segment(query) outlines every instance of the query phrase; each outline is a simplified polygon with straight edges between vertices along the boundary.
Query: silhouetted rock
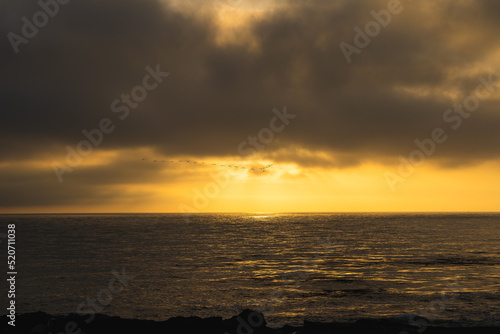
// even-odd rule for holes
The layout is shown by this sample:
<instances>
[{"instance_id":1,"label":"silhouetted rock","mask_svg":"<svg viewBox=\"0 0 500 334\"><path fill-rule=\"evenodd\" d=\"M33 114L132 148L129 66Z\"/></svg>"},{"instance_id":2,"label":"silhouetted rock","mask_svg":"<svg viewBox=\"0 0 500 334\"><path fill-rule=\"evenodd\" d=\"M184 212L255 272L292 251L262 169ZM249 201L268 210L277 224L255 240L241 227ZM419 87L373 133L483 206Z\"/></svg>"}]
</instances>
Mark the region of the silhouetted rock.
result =
<instances>
[{"instance_id":1,"label":"silhouetted rock","mask_svg":"<svg viewBox=\"0 0 500 334\"><path fill-rule=\"evenodd\" d=\"M99 314L94 316L71 314L53 316L42 312L17 315L15 328L7 324L8 320L7 316L1 316L1 333L46 334L111 334L136 333L155 334L176 333L189 334L193 333L216 334L323 334L331 333L340 334L354 333L358 334L400 334L404 332L411 334L489 334L498 333L499 327L444 327L428 326L424 331L405 322L385 319L379 320L360 320L355 323L324 323L305 321L303 327L296 327L287 325L278 329L269 328L262 313L247 309L236 316L225 320L220 317L201 318L197 317L174 317L161 322L150 320L126 319Z\"/></svg>"}]
</instances>

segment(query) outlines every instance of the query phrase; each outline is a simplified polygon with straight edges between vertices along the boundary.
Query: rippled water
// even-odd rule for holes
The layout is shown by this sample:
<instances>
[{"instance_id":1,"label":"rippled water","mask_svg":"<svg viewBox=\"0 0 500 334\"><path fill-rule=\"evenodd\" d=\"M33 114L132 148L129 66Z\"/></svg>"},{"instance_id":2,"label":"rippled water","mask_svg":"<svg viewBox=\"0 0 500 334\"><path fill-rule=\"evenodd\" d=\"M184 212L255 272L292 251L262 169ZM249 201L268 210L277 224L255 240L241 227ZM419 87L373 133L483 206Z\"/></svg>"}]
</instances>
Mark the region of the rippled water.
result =
<instances>
[{"instance_id":1,"label":"rippled water","mask_svg":"<svg viewBox=\"0 0 500 334\"><path fill-rule=\"evenodd\" d=\"M100 312L123 317L163 320L173 316L232 316L244 308L262 309L271 325L300 323L305 319L319 321L353 321L360 318L398 317L410 314L421 314L431 323L458 323L462 325L500 324L500 214L293 214L259 215L244 214L198 215L192 216L188 225L181 215L157 215L32 215L0 216L2 232L5 236L7 223L16 223L18 255L18 314L42 310L53 314L75 312L78 306L108 287L113 268L137 276Z\"/></svg>"}]
</instances>

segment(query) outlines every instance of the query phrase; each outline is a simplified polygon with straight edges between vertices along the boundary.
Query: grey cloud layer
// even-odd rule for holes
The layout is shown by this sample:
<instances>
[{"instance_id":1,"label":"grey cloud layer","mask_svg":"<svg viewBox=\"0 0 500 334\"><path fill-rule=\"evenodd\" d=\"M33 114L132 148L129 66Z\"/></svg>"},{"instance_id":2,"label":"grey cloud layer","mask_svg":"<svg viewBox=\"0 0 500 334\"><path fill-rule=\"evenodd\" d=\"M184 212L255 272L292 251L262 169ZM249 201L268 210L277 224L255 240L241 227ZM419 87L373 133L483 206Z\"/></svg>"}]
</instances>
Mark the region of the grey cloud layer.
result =
<instances>
[{"instance_id":1,"label":"grey cloud layer","mask_svg":"<svg viewBox=\"0 0 500 334\"><path fill-rule=\"evenodd\" d=\"M3 161L63 154L65 145L74 145L82 139L81 130L94 128L103 117L110 117L118 128L106 137L100 149L117 149L149 146L166 155L236 155L238 144L268 124L272 108L287 105L289 111L300 115L265 152L277 160L301 162L301 158L275 152L287 146L331 152L338 167L355 164L363 159L384 160L412 151L414 139L427 137L433 128L443 125L442 116L445 110L471 93L477 80L467 71L495 52L500 40L499 30L500 3L492 1L442 1L431 10L425 9L432 1L403 2L405 9L348 65L339 47L341 41L352 43L354 26L362 26L371 19L370 10L386 9L387 1L291 1L253 22L249 29L257 42L258 50L251 51L245 44L220 46L216 43L217 27L209 15L190 15L171 9L153 0L70 1L27 45L20 45L20 52L16 56L6 36L0 44L1 78L0 103L2 114L0 146ZM497 101L485 101L461 130L453 135L436 157L450 165L498 158L500 116ZM145 66L158 64L172 75L123 121L110 111L111 102L141 82ZM20 34L22 16L30 17L40 8L34 1L1 1L0 33L5 36L11 31ZM422 87L439 94L425 96L413 96L402 93L399 87ZM462 97L456 102L438 93L448 89L460 90Z\"/></svg>"},{"instance_id":2,"label":"grey cloud layer","mask_svg":"<svg viewBox=\"0 0 500 334\"><path fill-rule=\"evenodd\" d=\"M282 135L281 142L339 152L361 154L368 150L383 156L404 152L415 137L427 135L428 130L440 124L439 118L452 101L431 97L418 98L401 95L395 88L399 86L423 86L437 90L453 86L463 89L463 95L467 97L465 70L499 45L493 12L499 9L490 2L478 2L474 7L450 4L434 15L448 15L443 26L422 27L419 4L407 4L406 10L369 45L351 64L347 65L338 46L342 39L350 42L354 34L351 28L369 21L368 11L383 9L384 2L347 2L340 8L325 1L308 1L296 2L255 22L251 27L261 50L254 53L241 46L217 46L214 42L215 29L208 17L204 20L166 9L154 1L135 1L73 2L64 6L58 15L15 56L6 38L0 49L3 67L1 99L4 118L2 124L2 150L4 156L40 152L50 143L65 145L79 141L81 129L93 127L103 117L117 118L110 111L109 104L116 98L136 85L142 78L145 66L159 64L172 74L167 83L149 97L106 141L104 148L152 146L166 153L207 154L234 154L235 147L243 138L264 126L272 108L286 104L302 117L291 129ZM444 154L484 158L497 156L490 129L483 124L498 123L496 104L485 104L468 123L475 130L460 135L476 145L454 147L452 141ZM7 4L10 19L2 25L2 33L19 30L21 22L11 19L32 14L38 7ZM452 45L459 35L467 32L474 37L461 48ZM449 71L465 71L462 81L449 82Z\"/></svg>"}]
</instances>

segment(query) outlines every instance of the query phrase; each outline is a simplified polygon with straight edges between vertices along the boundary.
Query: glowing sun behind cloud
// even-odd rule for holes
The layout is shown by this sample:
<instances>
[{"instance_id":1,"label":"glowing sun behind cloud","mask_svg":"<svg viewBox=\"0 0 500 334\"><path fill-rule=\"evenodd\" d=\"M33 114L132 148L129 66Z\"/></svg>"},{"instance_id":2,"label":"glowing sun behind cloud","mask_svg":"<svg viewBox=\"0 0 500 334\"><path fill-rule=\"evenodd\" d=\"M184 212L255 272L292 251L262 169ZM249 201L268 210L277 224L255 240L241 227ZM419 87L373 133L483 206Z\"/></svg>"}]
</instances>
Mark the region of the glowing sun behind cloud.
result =
<instances>
[{"instance_id":1,"label":"glowing sun behind cloud","mask_svg":"<svg viewBox=\"0 0 500 334\"><path fill-rule=\"evenodd\" d=\"M500 4L492 1L410 1L399 15L347 63L339 46L342 41L353 43L356 26L362 27L373 18L369 12L386 8L388 1L182 0L109 0L102 4L95 1L72 2L31 42L20 45L21 53L16 56L6 38L1 106L5 116L0 125L0 208L2 212L98 212L333 211L497 211L500 200L499 180L500 142L499 29ZM423 140L437 127L446 128L449 139L392 190L384 177L386 172L398 173L399 156L408 158L416 139ZM66 147L76 148L84 129L90 130L107 117L117 126L60 182L52 167L54 162L66 162ZM272 108L285 105L299 117L253 157L239 155L238 144L268 127ZM109 105L123 94L139 93L147 65L171 73L135 107L130 107L130 118L121 120ZM442 120L446 112L475 92L479 76L490 83L480 93L486 97L474 112L459 119L464 123L456 132ZM40 9L36 2L25 1L26 7L4 2L10 17L21 17ZM19 19L8 19L0 25L5 36L19 27ZM230 171L230 181L224 181L224 173Z\"/></svg>"}]
</instances>

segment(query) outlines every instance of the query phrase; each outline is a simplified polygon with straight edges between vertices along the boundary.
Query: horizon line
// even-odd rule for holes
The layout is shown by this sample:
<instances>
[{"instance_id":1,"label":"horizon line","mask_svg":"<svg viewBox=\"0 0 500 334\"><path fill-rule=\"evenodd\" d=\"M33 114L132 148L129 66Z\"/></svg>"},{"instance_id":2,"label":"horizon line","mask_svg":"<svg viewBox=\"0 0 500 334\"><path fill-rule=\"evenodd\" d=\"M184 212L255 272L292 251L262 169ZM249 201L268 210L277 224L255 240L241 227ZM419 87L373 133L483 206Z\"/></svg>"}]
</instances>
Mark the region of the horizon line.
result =
<instances>
[{"instance_id":1,"label":"horizon line","mask_svg":"<svg viewBox=\"0 0 500 334\"><path fill-rule=\"evenodd\" d=\"M258 211L246 212L242 211L226 212L219 212L216 211L212 212L24 212L0 213L0 215L121 215L160 214L196 215L213 214L265 214L269 215L290 214L338 214L342 213L351 214L364 214L368 213L373 214L377 213L380 214L401 214L406 213L411 214L420 213L418 214L457 213L471 213L476 214L480 213L483 214L487 213L494 214L500 214L500 211L294 211L272 212Z\"/></svg>"}]
</instances>

